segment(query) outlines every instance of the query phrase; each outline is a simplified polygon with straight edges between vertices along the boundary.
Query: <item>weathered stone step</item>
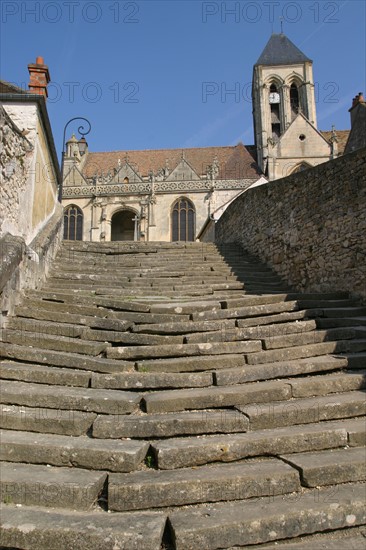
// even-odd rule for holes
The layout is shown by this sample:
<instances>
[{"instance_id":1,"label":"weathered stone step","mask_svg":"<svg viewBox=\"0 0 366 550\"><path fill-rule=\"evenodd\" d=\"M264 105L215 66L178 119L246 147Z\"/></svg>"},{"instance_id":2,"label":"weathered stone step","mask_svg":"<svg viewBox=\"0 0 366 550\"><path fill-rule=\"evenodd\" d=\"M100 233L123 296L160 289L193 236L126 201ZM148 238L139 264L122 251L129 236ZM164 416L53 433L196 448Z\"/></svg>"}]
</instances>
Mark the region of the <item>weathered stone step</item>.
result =
<instances>
[{"instance_id":1,"label":"weathered stone step","mask_svg":"<svg viewBox=\"0 0 366 550\"><path fill-rule=\"evenodd\" d=\"M183 336L175 335L168 335L148 334L124 332L118 332L89 329L83 333L83 337L88 340L102 341L105 342L112 342L116 344L131 345L147 345L151 346L158 345L164 345L168 344L171 345L174 343L179 344L183 344Z\"/></svg>"},{"instance_id":2,"label":"weathered stone step","mask_svg":"<svg viewBox=\"0 0 366 550\"><path fill-rule=\"evenodd\" d=\"M199 505L188 509L173 511L169 516L176 550L193 550L197 548L208 550L215 550L219 548L227 548L237 545L241 547L293 537L365 524L364 500L365 488L362 484L349 484L330 488L307 490L301 496L301 508L294 506L294 498L279 496L272 499L267 497L246 501L205 505ZM336 495L337 503L333 501L332 495Z\"/></svg>"},{"instance_id":3,"label":"weathered stone step","mask_svg":"<svg viewBox=\"0 0 366 550\"><path fill-rule=\"evenodd\" d=\"M283 455L282 458L289 464L298 469L301 475L302 484L308 487L314 487L360 481L366 480L366 451L365 447L354 447L350 448L307 453L300 453L289 455Z\"/></svg>"},{"instance_id":4,"label":"weathered stone step","mask_svg":"<svg viewBox=\"0 0 366 550\"><path fill-rule=\"evenodd\" d=\"M366 355L365 351L360 353L353 353L349 355L346 354L345 356L347 359L348 367L352 369L366 369Z\"/></svg>"},{"instance_id":5,"label":"weathered stone step","mask_svg":"<svg viewBox=\"0 0 366 550\"><path fill-rule=\"evenodd\" d=\"M356 352L366 350L366 340L354 340L339 340L334 342L330 342L311 344L300 346L295 346L259 352L246 355L247 364L257 364L299 359L302 358L339 353Z\"/></svg>"},{"instance_id":6,"label":"weathered stone step","mask_svg":"<svg viewBox=\"0 0 366 550\"><path fill-rule=\"evenodd\" d=\"M330 328L346 326L346 327L353 326L359 326L366 327L366 317L361 317L338 318L330 319L332 318L317 319L317 323L318 327L323 329Z\"/></svg>"},{"instance_id":7,"label":"weathered stone step","mask_svg":"<svg viewBox=\"0 0 366 550\"><path fill-rule=\"evenodd\" d=\"M305 333L316 330L316 323L313 319L308 321L286 323L253 327L242 328L230 327L228 328L224 326L219 329L219 322L217 322L217 330L207 333L202 332L190 334L185 336L185 343L216 342L225 342L252 339L264 339L266 343L268 338L270 343L277 336L285 337L283 336L291 335L297 343L297 338Z\"/></svg>"},{"instance_id":8,"label":"weathered stone step","mask_svg":"<svg viewBox=\"0 0 366 550\"><path fill-rule=\"evenodd\" d=\"M89 387L91 379L91 372L85 372L77 370L58 368L34 364L11 362L13 361L0 361L0 378L5 379L42 384L71 386L82 387Z\"/></svg>"},{"instance_id":9,"label":"weathered stone step","mask_svg":"<svg viewBox=\"0 0 366 550\"><path fill-rule=\"evenodd\" d=\"M114 312L114 318L121 319L121 322L129 322L130 326L132 323L145 324L169 323L173 322L190 322L190 315L186 314L182 314L178 315L174 314L143 313L127 312Z\"/></svg>"},{"instance_id":10,"label":"weathered stone step","mask_svg":"<svg viewBox=\"0 0 366 550\"><path fill-rule=\"evenodd\" d=\"M200 435L216 433L226 433L245 432L248 430L249 422L247 417L237 410L222 409L220 410L206 410L197 412L182 412L166 414L148 414L138 416L136 415L127 416L99 415L93 424L93 437L98 438L158 438L173 437L185 435Z\"/></svg>"},{"instance_id":11,"label":"weathered stone step","mask_svg":"<svg viewBox=\"0 0 366 550\"><path fill-rule=\"evenodd\" d=\"M43 408L27 407L16 405L4 405L0 404L0 429L57 434L75 436L85 435L92 425L97 416L95 413L90 413L73 410Z\"/></svg>"},{"instance_id":12,"label":"weathered stone step","mask_svg":"<svg viewBox=\"0 0 366 550\"><path fill-rule=\"evenodd\" d=\"M348 366L348 362L347 358L327 356L319 356L319 357L300 359L299 360L255 365L245 365L240 367L228 368L215 371L214 376L214 381L217 386L224 386L236 384L241 384L254 381L267 380L278 378L285 378L289 376L294 376L338 370Z\"/></svg>"},{"instance_id":13,"label":"weathered stone step","mask_svg":"<svg viewBox=\"0 0 366 550\"><path fill-rule=\"evenodd\" d=\"M325 422L318 424L312 424L282 428L259 430L254 432L225 435L209 435L203 438L189 437L167 439L152 443L159 469L174 469L201 465L212 462L230 462L249 457L276 455L341 447L346 446L348 437L346 428L338 427L334 422L329 428Z\"/></svg>"},{"instance_id":14,"label":"weathered stone step","mask_svg":"<svg viewBox=\"0 0 366 550\"><path fill-rule=\"evenodd\" d=\"M245 365L245 357L241 354L229 354L227 355L217 355L185 357L178 358L160 359L146 360L137 362L136 365L137 370L141 372L162 372L166 373L181 372L189 372L210 370L239 367Z\"/></svg>"},{"instance_id":15,"label":"weathered stone step","mask_svg":"<svg viewBox=\"0 0 366 550\"><path fill-rule=\"evenodd\" d=\"M268 496L273 497L277 495L294 492L300 489L299 474L295 469L275 459L257 461L245 461L234 464L221 464L193 469L185 469L170 471L155 471L139 472L128 474L113 474L109 475L108 500L109 510L123 511L172 506L178 506L208 502L240 500L253 497Z\"/></svg>"},{"instance_id":16,"label":"weathered stone step","mask_svg":"<svg viewBox=\"0 0 366 550\"><path fill-rule=\"evenodd\" d=\"M39 308L39 309L24 307L26 306L17 306L15 309L15 314L19 317L59 323L73 324L87 326L93 328L98 328L106 330L125 331L131 326L135 318L141 318L144 323L148 322L144 316L148 314L131 313L127 312L122 315L126 318L124 320L120 319L112 312L108 312L108 318L89 316L64 312L53 311L48 309Z\"/></svg>"},{"instance_id":17,"label":"weathered stone step","mask_svg":"<svg viewBox=\"0 0 366 550\"><path fill-rule=\"evenodd\" d=\"M353 372L349 371L344 373L334 374L328 374L313 376L309 376L305 378L289 379L289 382L292 388L292 393L293 397L324 396L330 393L336 393L355 390L356 389L363 389L366 385L366 370L359 372Z\"/></svg>"},{"instance_id":18,"label":"weathered stone step","mask_svg":"<svg viewBox=\"0 0 366 550\"><path fill-rule=\"evenodd\" d=\"M22 346L30 346L50 350L54 350L64 352L78 353L93 356L97 356L103 353L109 345L105 342L101 343L91 342L84 340L62 336L58 336L46 334L39 332L32 332L7 329L2 331L2 341Z\"/></svg>"},{"instance_id":19,"label":"weathered stone step","mask_svg":"<svg viewBox=\"0 0 366 550\"><path fill-rule=\"evenodd\" d=\"M241 318L254 317L279 313L297 311L298 307L297 301L290 301L286 302L283 302L253 306L224 309L219 309L215 311L204 311L193 313L192 320L195 321L209 320L231 318Z\"/></svg>"},{"instance_id":20,"label":"weathered stone step","mask_svg":"<svg viewBox=\"0 0 366 550\"><path fill-rule=\"evenodd\" d=\"M250 430L257 430L302 424L308 424L330 420L344 418L361 416L366 414L366 404L365 393L361 391L344 392L344 393L290 400L285 403L271 402L273 403L259 403L252 405L238 406L237 408L249 418L250 426Z\"/></svg>"},{"instance_id":21,"label":"weathered stone step","mask_svg":"<svg viewBox=\"0 0 366 550\"><path fill-rule=\"evenodd\" d=\"M0 456L3 461L37 464L49 464L55 466L63 466L89 469L94 470L108 470L116 472L129 472L137 469L146 456L149 444L142 441L95 439L84 436L72 438L68 436L61 435L39 434L21 431L0 430L1 441Z\"/></svg>"},{"instance_id":22,"label":"weathered stone step","mask_svg":"<svg viewBox=\"0 0 366 550\"><path fill-rule=\"evenodd\" d=\"M116 548L132 550L156 550L160 548L166 521L166 514L159 512L142 512L126 514L110 514L100 511L87 512L52 510L36 507L22 507L6 506L2 512L1 522L0 543L3 547L24 548L28 550L40 550L40 541L42 541L42 550L102 550L116 550ZM32 526L32 529L24 528L24 526Z\"/></svg>"},{"instance_id":23,"label":"weathered stone step","mask_svg":"<svg viewBox=\"0 0 366 550\"><path fill-rule=\"evenodd\" d=\"M72 338L78 338L83 336L84 327L80 325L65 323L58 323L50 321L45 321L27 318L17 317L10 317L7 322L6 328L20 331L24 331L42 334L50 334Z\"/></svg>"},{"instance_id":24,"label":"weathered stone step","mask_svg":"<svg viewBox=\"0 0 366 550\"><path fill-rule=\"evenodd\" d=\"M112 390L95 389L71 388L72 387L65 388L61 386L49 386L42 384L38 384L10 381L6 380L1 382L1 392L0 399L3 404L10 404L58 409L69 409L90 412L118 414L128 414L134 412L139 404L141 399L140 395L133 392L128 392Z\"/></svg>"},{"instance_id":25,"label":"weathered stone step","mask_svg":"<svg viewBox=\"0 0 366 550\"><path fill-rule=\"evenodd\" d=\"M99 317L104 318L111 314L107 309L98 307L94 305L71 303L63 303L40 299L39 300L33 299L24 299L22 303L21 307L38 310L41 309L58 313L79 314L84 316Z\"/></svg>"},{"instance_id":26,"label":"weathered stone step","mask_svg":"<svg viewBox=\"0 0 366 550\"><path fill-rule=\"evenodd\" d=\"M355 307L358 305L359 301L355 299L350 299L330 300L322 299L319 295L319 298L314 300L310 299L300 298L298 301L300 309L307 308L322 307L327 309L334 308L338 308L336 309L342 308Z\"/></svg>"},{"instance_id":27,"label":"weathered stone step","mask_svg":"<svg viewBox=\"0 0 366 550\"><path fill-rule=\"evenodd\" d=\"M121 360L115 361L111 359L92 357L74 353L70 353L46 350L4 343L0 342L0 357L28 362L34 362L45 365L53 365L59 367L64 367L104 373L111 373L116 372L131 371L134 367L133 363Z\"/></svg>"},{"instance_id":28,"label":"weathered stone step","mask_svg":"<svg viewBox=\"0 0 366 550\"><path fill-rule=\"evenodd\" d=\"M310 310L304 310L291 312L287 312L271 315L262 316L256 317L244 318L238 318L236 323L239 328L243 328L262 325L267 325L283 323L299 320L313 319L318 317L322 315L322 309L312 309Z\"/></svg>"},{"instance_id":29,"label":"weathered stone step","mask_svg":"<svg viewBox=\"0 0 366 550\"><path fill-rule=\"evenodd\" d=\"M305 333L305 332L298 334L290 334L281 336L271 335L263 339L263 345L265 350L277 349L289 347L294 345L295 346L313 344L329 341L352 339L357 337L356 331L352 328L345 328L337 328L325 330L318 330Z\"/></svg>"},{"instance_id":30,"label":"weathered stone step","mask_svg":"<svg viewBox=\"0 0 366 550\"><path fill-rule=\"evenodd\" d=\"M366 316L366 307L342 307L338 308L324 308L323 311L324 317L329 318L338 318Z\"/></svg>"},{"instance_id":31,"label":"weathered stone step","mask_svg":"<svg viewBox=\"0 0 366 550\"><path fill-rule=\"evenodd\" d=\"M108 473L91 471L82 469L74 470L70 468L54 468L41 465L17 464L9 462L2 462L1 467L0 494L1 502L31 506L41 506L63 508L69 508L77 510L89 510L96 502L102 490Z\"/></svg>"},{"instance_id":32,"label":"weathered stone step","mask_svg":"<svg viewBox=\"0 0 366 550\"><path fill-rule=\"evenodd\" d=\"M221 309L221 305L219 301L195 301L191 302L177 302L154 304L151 307L151 313L166 313L173 312L178 315L183 314L191 314L198 311L207 311L214 312Z\"/></svg>"},{"instance_id":33,"label":"weathered stone step","mask_svg":"<svg viewBox=\"0 0 366 550\"><path fill-rule=\"evenodd\" d=\"M116 347L107 348L106 353L107 357L113 359L123 359L127 360L138 359L174 357L182 357L210 355L233 354L238 354L243 353L248 354L256 352L262 349L261 341L256 340L249 341L214 343L190 344L181 344L152 346Z\"/></svg>"},{"instance_id":34,"label":"weathered stone step","mask_svg":"<svg viewBox=\"0 0 366 550\"><path fill-rule=\"evenodd\" d=\"M211 372L191 373L165 373L131 372L129 373L122 373L106 374L92 373L91 380L91 387L95 388L116 389L140 389L175 388L184 388L205 387L213 385L213 375Z\"/></svg>"},{"instance_id":35,"label":"weathered stone step","mask_svg":"<svg viewBox=\"0 0 366 550\"><path fill-rule=\"evenodd\" d=\"M348 550L364 550L366 539L366 534L364 528L355 527L357 528L344 528L336 531L332 531L326 534L318 534L296 538L294 542L278 542L273 545L262 546L262 550L265 548L265 550L310 550L308 548L332 550L339 550L347 547ZM260 550L260 546L253 546L252 550ZM234 547L228 550L240 550L239 547Z\"/></svg>"},{"instance_id":36,"label":"weathered stone step","mask_svg":"<svg viewBox=\"0 0 366 550\"><path fill-rule=\"evenodd\" d=\"M181 322L177 322L154 324L147 324L135 325L130 329L136 333L159 334L186 334L190 332L198 332L219 331L235 327L235 319L225 319L223 320L215 321Z\"/></svg>"},{"instance_id":37,"label":"weathered stone step","mask_svg":"<svg viewBox=\"0 0 366 550\"><path fill-rule=\"evenodd\" d=\"M242 404L253 403L261 403L271 401L280 401L290 399L292 394L291 387L288 383L280 381L271 382L266 382L243 385L182 390L171 390L160 392L154 392L147 394L144 398L147 413L168 412L178 411L190 409L200 409L220 407L228 407Z\"/></svg>"}]
</instances>

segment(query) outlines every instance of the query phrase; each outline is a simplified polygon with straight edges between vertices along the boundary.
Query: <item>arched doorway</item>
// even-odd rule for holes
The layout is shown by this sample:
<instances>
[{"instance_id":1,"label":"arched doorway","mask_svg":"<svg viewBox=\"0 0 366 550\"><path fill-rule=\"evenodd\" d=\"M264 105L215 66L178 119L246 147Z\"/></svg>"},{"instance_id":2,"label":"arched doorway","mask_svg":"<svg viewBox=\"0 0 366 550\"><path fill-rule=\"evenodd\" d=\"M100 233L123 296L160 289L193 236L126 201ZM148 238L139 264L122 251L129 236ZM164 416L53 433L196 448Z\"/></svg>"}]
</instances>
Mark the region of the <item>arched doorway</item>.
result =
<instances>
[{"instance_id":1,"label":"arched doorway","mask_svg":"<svg viewBox=\"0 0 366 550\"><path fill-rule=\"evenodd\" d=\"M135 212L131 210L122 210L117 212L112 216L111 225L111 241L131 241L138 240L138 225L137 227L138 220L137 216Z\"/></svg>"},{"instance_id":2,"label":"arched doorway","mask_svg":"<svg viewBox=\"0 0 366 550\"><path fill-rule=\"evenodd\" d=\"M83 213L81 209L75 205L70 205L64 209L64 240L77 240L81 241L83 236Z\"/></svg>"},{"instance_id":3,"label":"arched doorway","mask_svg":"<svg viewBox=\"0 0 366 550\"><path fill-rule=\"evenodd\" d=\"M174 203L172 210L172 241L194 241L195 237L195 209L193 203L189 200L183 197L182 197Z\"/></svg>"}]
</instances>

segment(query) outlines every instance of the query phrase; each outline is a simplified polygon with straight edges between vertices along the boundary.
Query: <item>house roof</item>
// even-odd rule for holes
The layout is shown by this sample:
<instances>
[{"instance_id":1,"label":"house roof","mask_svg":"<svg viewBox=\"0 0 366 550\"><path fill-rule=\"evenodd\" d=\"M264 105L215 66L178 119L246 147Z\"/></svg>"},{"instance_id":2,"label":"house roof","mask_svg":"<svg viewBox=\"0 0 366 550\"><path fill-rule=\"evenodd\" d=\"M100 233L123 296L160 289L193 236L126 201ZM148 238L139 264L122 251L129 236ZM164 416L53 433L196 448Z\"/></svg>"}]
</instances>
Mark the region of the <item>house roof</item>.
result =
<instances>
[{"instance_id":1,"label":"house roof","mask_svg":"<svg viewBox=\"0 0 366 550\"><path fill-rule=\"evenodd\" d=\"M345 149L350 132L350 130L335 130L338 141L338 154L341 155L343 154ZM320 131L320 132L323 136L329 143L333 133L332 131Z\"/></svg>"},{"instance_id":2,"label":"house roof","mask_svg":"<svg viewBox=\"0 0 366 550\"><path fill-rule=\"evenodd\" d=\"M21 88L13 84L6 81L0 80L0 93L3 94L26 94L30 92Z\"/></svg>"},{"instance_id":3,"label":"house roof","mask_svg":"<svg viewBox=\"0 0 366 550\"><path fill-rule=\"evenodd\" d=\"M282 33L280 34L272 34L268 42L258 60L256 65L284 65L308 62L313 62L291 42L287 36Z\"/></svg>"},{"instance_id":4,"label":"house roof","mask_svg":"<svg viewBox=\"0 0 366 550\"><path fill-rule=\"evenodd\" d=\"M105 174L118 168L119 164L127 161L137 171L140 176L145 177L152 171L156 174L159 170L169 167L170 174L181 161L183 156L199 176L207 173L208 167L213 164L216 157L219 167L219 173L216 179L257 179L261 173L253 158L244 145L240 143L235 146L209 147L201 148L173 149L129 151L97 152L89 152L83 171L85 177L89 178L101 173Z\"/></svg>"}]
</instances>

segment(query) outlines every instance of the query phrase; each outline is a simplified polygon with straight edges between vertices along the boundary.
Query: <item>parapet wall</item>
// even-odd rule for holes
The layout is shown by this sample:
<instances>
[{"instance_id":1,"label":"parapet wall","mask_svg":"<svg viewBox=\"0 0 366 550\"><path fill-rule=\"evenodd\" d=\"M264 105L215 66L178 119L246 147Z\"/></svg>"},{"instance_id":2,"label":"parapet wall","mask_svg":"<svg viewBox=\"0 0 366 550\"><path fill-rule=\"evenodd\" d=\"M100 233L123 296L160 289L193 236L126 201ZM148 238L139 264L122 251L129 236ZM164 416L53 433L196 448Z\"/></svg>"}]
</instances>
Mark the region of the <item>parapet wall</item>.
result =
<instances>
[{"instance_id":1,"label":"parapet wall","mask_svg":"<svg viewBox=\"0 0 366 550\"><path fill-rule=\"evenodd\" d=\"M230 205L218 222L216 228L216 239L217 243L236 242L250 252L258 256L270 266L295 289L315 292L339 290L347 290L366 300L366 150L365 148L315 167L246 191Z\"/></svg>"}]
</instances>

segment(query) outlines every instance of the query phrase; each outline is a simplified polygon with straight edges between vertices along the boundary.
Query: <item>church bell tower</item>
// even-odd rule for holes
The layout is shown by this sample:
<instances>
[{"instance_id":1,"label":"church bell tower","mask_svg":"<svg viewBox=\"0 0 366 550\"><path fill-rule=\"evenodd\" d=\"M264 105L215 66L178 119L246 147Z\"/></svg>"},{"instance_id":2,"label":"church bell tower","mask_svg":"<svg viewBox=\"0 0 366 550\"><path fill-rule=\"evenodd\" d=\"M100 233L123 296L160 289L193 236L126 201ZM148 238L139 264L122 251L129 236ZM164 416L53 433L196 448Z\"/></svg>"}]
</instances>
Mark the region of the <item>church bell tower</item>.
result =
<instances>
[{"instance_id":1,"label":"church bell tower","mask_svg":"<svg viewBox=\"0 0 366 550\"><path fill-rule=\"evenodd\" d=\"M254 127L258 164L269 179L275 179L288 174L291 166L313 156L313 151L308 146L310 142L310 134L317 131L316 111L312 61L293 44L285 35L281 33L272 35L254 67L253 72L253 86L252 90ZM286 134L295 121L298 127L296 131L296 141L285 139ZM322 149L322 155L328 155L328 147ZM287 173L283 172L284 165L288 165ZM309 165L318 164L309 160ZM287 158L287 163L282 163Z\"/></svg>"}]
</instances>

